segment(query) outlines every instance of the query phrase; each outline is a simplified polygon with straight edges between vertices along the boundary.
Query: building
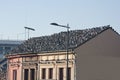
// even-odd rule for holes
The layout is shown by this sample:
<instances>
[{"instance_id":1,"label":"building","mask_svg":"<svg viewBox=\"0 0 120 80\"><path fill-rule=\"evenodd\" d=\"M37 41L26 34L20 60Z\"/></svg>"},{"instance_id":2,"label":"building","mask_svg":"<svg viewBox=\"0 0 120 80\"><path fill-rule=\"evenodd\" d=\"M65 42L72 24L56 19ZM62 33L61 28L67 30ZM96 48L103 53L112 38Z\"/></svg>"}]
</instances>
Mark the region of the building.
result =
<instances>
[{"instance_id":1,"label":"building","mask_svg":"<svg viewBox=\"0 0 120 80\"><path fill-rule=\"evenodd\" d=\"M76 61L77 62L76 65L77 69L76 67L76 76L77 80L79 79L82 80L119 80L120 78L119 73L120 75L120 68L119 70L120 66L120 35L113 30L112 29L108 29L104 31L95 37L91 39L85 43L81 45L75 49L75 53L77 54Z\"/></svg>"},{"instance_id":2,"label":"building","mask_svg":"<svg viewBox=\"0 0 120 80\"><path fill-rule=\"evenodd\" d=\"M94 28L82 30L71 30L69 33L69 43L68 62L68 80L119 80L120 68L119 70L120 64L120 48L119 50L120 44L120 35L116 32L108 25L109 26L106 26ZM52 36L45 36L33 38L30 39L11 51L11 54L7 55L8 61L8 80L66 80L66 53L66 40L67 32L61 32L61 33L50 35Z\"/></svg>"},{"instance_id":3,"label":"building","mask_svg":"<svg viewBox=\"0 0 120 80\"><path fill-rule=\"evenodd\" d=\"M8 78L10 80L57 80L55 79L64 80L65 78L66 66L66 62L65 57L66 53L65 52L61 52L57 53L58 52L54 52L49 54L50 53L37 54L33 53L35 54L21 54L13 55L8 57L9 61L8 64L9 62L8 72L9 70L8 75L9 73ZM70 75L69 78L72 80L74 80L74 75L71 74L72 73L74 74L74 56L71 52L69 55L69 70L68 68L69 72L69 76ZM56 74L61 73L58 75Z\"/></svg>"}]
</instances>

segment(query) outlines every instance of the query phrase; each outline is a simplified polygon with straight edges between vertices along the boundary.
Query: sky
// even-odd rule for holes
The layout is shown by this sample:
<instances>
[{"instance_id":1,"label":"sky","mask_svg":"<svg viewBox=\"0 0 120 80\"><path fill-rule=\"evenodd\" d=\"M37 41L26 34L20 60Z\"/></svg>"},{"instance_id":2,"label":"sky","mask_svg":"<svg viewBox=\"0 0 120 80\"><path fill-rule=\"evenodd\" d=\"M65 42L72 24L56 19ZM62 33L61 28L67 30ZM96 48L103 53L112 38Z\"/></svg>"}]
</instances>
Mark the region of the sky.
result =
<instances>
[{"instance_id":1,"label":"sky","mask_svg":"<svg viewBox=\"0 0 120 80\"><path fill-rule=\"evenodd\" d=\"M108 25L111 25L113 29L119 33L120 33L120 0L0 0L0 40L8 39L11 40L23 40L29 37L27 35L27 30L25 33L25 28L23 27L28 27L33 28L36 30L34 31L29 31L29 36L32 37L36 37L50 35L56 33L58 33L62 31L67 31L65 30L67 29L56 26L54 26L49 24L54 22L62 25L66 25L69 24L70 30L83 29Z\"/></svg>"}]
</instances>

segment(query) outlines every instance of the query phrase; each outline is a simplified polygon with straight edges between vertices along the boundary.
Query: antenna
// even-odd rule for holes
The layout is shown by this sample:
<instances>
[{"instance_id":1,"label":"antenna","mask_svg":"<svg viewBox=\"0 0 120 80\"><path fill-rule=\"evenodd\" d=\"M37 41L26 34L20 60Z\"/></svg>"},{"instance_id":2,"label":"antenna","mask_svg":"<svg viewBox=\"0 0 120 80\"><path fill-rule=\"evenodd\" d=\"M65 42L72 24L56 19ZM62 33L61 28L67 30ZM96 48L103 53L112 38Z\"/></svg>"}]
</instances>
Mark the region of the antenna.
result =
<instances>
[{"instance_id":1,"label":"antenna","mask_svg":"<svg viewBox=\"0 0 120 80\"><path fill-rule=\"evenodd\" d=\"M36 30L33 28L28 27L24 27L25 29L25 41L26 39L26 30L28 30L28 40L29 38L29 30L34 31Z\"/></svg>"}]
</instances>

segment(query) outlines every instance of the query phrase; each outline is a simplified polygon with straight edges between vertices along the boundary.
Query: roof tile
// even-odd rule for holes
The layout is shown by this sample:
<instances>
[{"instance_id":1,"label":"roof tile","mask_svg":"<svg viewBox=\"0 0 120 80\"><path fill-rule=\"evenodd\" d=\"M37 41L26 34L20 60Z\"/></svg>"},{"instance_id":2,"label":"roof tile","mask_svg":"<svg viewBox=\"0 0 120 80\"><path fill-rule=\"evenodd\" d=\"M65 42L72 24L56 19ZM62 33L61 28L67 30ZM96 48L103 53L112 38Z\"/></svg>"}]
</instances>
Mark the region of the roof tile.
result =
<instances>
[{"instance_id":1,"label":"roof tile","mask_svg":"<svg viewBox=\"0 0 120 80\"><path fill-rule=\"evenodd\" d=\"M42 52L57 51L66 50L66 42L67 32L62 32L58 33L48 36L35 37L30 39L26 41L22 44L10 52L13 53L31 53L29 52L35 53ZM108 25L106 26L98 27L89 29L79 30L73 30L69 31L69 49L72 49L82 44L90 39L94 37L103 31L107 29L111 28L110 25Z\"/></svg>"}]
</instances>

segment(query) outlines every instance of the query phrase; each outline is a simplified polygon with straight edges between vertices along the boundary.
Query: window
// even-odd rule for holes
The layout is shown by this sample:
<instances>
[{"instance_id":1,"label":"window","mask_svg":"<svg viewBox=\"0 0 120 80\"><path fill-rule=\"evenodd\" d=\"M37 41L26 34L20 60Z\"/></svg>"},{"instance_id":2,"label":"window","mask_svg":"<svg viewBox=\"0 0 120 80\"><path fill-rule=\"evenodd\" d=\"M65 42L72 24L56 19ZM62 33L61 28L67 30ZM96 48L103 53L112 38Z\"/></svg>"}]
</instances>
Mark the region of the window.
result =
<instances>
[{"instance_id":1,"label":"window","mask_svg":"<svg viewBox=\"0 0 120 80\"><path fill-rule=\"evenodd\" d=\"M17 80L17 70L13 70L13 80Z\"/></svg>"},{"instance_id":2,"label":"window","mask_svg":"<svg viewBox=\"0 0 120 80\"><path fill-rule=\"evenodd\" d=\"M59 68L59 80L63 80L63 74L64 76L63 68Z\"/></svg>"},{"instance_id":3,"label":"window","mask_svg":"<svg viewBox=\"0 0 120 80\"><path fill-rule=\"evenodd\" d=\"M35 69L30 69L30 78L31 80L35 80Z\"/></svg>"},{"instance_id":4,"label":"window","mask_svg":"<svg viewBox=\"0 0 120 80\"><path fill-rule=\"evenodd\" d=\"M71 68L69 66L68 71L68 80L71 80Z\"/></svg>"},{"instance_id":5,"label":"window","mask_svg":"<svg viewBox=\"0 0 120 80\"><path fill-rule=\"evenodd\" d=\"M28 69L24 69L24 80L28 80Z\"/></svg>"},{"instance_id":6,"label":"window","mask_svg":"<svg viewBox=\"0 0 120 80\"><path fill-rule=\"evenodd\" d=\"M53 78L53 68L49 68L49 75L48 73L49 79L51 79Z\"/></svg>"},{"instance_id":7,"label":"window","mask_svg":"<svg viewBox=\"0 0 120 80\"><path fill-rule=\"evenodd\" d=\"M42 79L46 79L46 69L44 67L42 70Z\"/></svg>"}]
</instances>

